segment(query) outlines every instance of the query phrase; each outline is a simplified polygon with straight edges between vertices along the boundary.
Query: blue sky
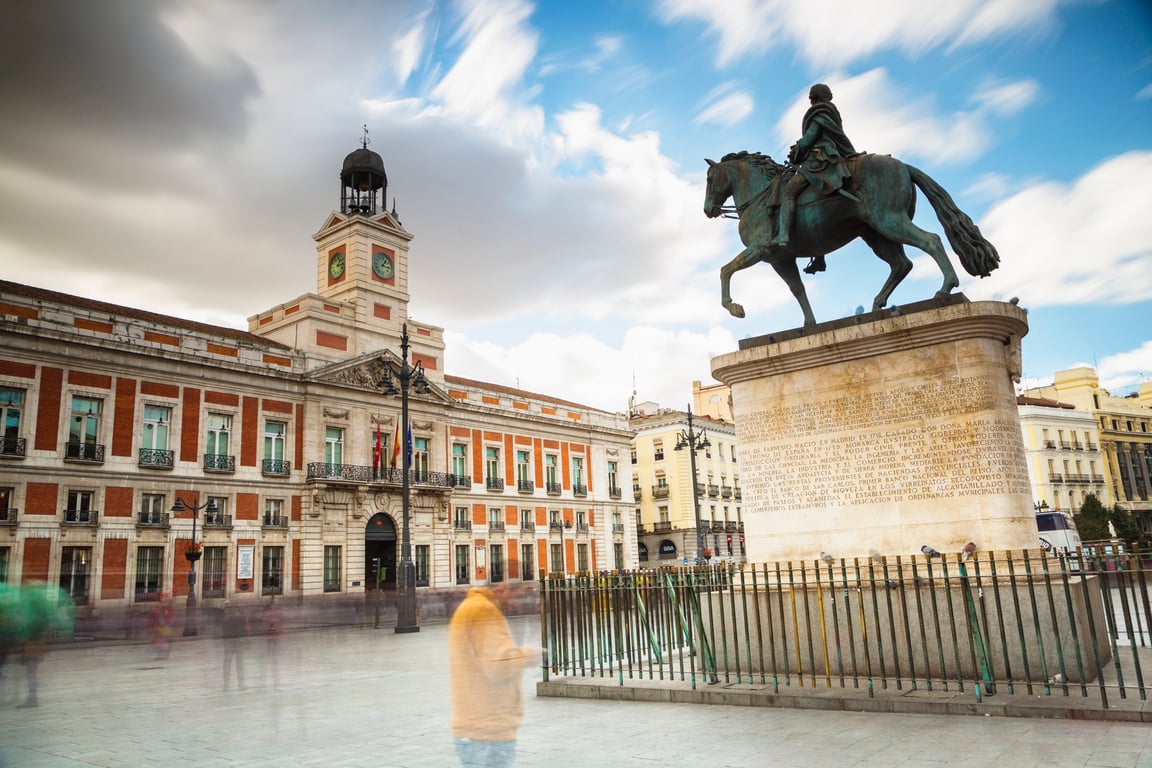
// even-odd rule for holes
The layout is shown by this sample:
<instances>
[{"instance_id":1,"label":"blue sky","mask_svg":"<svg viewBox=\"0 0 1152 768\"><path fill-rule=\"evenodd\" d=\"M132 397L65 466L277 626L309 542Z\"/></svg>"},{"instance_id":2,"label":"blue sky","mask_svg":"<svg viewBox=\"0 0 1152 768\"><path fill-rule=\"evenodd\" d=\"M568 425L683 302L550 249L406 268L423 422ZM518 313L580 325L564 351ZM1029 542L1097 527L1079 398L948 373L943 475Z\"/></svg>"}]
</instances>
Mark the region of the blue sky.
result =
<instances>
[{"instance_id":1,"label":"blue sky","mask_svg":"<svg viewBox=\"0 0 1152 768\"><path fill-rule=\"evenodd\" d=\"M313 234L337 203L337 172L367 124L412 243L412 317L446 328L448 372L621 411L631 393L675 407L689 402L692 380L710 381L709 358L735 349L740 338L798 326L803 319L791 295L767 265L737 274L732 291L749 316L733 319L720 307L718 269L740 250L734 222L703 217L704 159L747 148L782 158L797 136L810 84L828 82L856 148L893 155L921 168L943 185L999 249L1003 267L984 281L961 277L970 299L1020 299L1032 326L1023 346L1026 383L1044 382L1058 369L1090 363L1120 395L1152 374L1152 9L1140 1L977 0L803 3L763 0L366 2L83 1L16 5L0 33L0 273L11 280L229 326L314 288ZM886 269L861 243L830 255L828 272L805 280L818 320L831 320L870 304ZM925 255L909 250L916 267L891 300L898 305L926 298L938 288L939 274ZM916 223L939 234L940 226L921 197Z\"/></svg>"}]
</instances>

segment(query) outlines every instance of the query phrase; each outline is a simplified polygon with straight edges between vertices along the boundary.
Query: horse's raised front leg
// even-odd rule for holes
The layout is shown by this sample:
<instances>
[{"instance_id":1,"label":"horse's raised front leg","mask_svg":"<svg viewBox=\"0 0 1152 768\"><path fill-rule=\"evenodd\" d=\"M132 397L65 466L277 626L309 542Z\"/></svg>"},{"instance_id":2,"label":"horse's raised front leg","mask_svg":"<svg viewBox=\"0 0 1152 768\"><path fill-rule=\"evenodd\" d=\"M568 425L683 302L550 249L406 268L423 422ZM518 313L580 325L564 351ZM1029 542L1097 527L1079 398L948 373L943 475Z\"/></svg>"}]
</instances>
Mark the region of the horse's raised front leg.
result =
<instances>
[{"instance_id":1,"label":"horse's raised front leg","mask_svg":"<svg viewBox=\"0 0 1152 768\"><path fill-rule=\"evenodd\" d=\"M761 248L748 247L743 250L731 261L723 266L720 271L721 281L722 306L734 316L740 318L745 318L745 311L741 304L732 302L730 291L730 282L732 274L760 262Z\"/></svg>"},{"instance_id":2,"label":"horse's raised front leg","mask_svg":"<svg viewBox=\"0 0 1152 768\"><path fill-rule=\"evenodd\" d=\"M802 308L805 326L811 326L816 324L815 320L800 274L796 257L782 255L770 257L768 261L787 285Z\"/></svg>"}]
</instances>

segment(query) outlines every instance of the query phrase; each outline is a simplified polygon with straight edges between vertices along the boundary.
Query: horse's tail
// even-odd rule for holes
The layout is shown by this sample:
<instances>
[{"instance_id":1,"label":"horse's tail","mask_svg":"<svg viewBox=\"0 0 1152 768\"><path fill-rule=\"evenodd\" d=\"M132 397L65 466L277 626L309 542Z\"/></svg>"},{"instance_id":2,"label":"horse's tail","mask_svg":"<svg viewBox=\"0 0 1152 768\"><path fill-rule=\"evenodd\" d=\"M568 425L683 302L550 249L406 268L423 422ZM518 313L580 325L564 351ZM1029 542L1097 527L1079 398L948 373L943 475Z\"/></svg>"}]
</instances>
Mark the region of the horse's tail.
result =
<instances>
[{"instance_id":1,"label":"horse's tail","mask_svg":"<svg viewBox=\"0 0 1152 768\"><path fill-rule=\"evenodd\" d=\"M930 177L919 169L906 164L912 180L925 195L939 218L949 242L957 254L964 269L972 276L986 277L999 266L999 256L994 246L985 239L970 217L958 208L948 193Z\"/></svg>"}]
</instances>

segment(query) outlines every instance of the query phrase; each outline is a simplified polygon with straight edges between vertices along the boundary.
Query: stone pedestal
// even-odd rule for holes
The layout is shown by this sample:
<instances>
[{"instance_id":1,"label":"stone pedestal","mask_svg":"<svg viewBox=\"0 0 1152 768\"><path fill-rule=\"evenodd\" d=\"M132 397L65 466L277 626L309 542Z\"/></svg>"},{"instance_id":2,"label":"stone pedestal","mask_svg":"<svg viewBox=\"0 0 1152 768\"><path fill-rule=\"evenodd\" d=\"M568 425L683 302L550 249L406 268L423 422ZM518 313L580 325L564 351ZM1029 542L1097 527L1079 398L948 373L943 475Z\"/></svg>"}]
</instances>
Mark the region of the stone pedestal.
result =
<instances>
[{"instance_id":1,"label":"stone pedestal","mask_svg":"<svg viewBox=\"0 0 1152 768\"><path fill-rule=\"evenodd\" d=\"M739 455L739 471L748 558L753 562L817 558L824 551L836 558L920 553L922 545L955 554L970 540L982 551L1038 547L1038 538L1013 385L1020 372L1020 339L1028 332L1024 311L1013 304L969 301L961 295L905 306L741 342L739 351L712 360L713 375L731 388Z\"/></svg>"}]
</instances>

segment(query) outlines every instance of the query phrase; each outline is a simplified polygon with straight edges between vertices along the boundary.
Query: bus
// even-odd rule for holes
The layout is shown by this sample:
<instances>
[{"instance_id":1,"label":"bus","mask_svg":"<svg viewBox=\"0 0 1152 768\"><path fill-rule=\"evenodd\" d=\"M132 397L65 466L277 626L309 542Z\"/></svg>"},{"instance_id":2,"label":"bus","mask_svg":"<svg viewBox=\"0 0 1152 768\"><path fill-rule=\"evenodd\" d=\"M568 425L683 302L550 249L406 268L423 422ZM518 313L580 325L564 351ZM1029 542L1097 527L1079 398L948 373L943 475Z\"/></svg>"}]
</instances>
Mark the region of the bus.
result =
<instances>
[{"instance_id":1,"label":"bus","mask_svg":"<svg viewBox=\"0 0 1152 768\"><path fill-rule=\"evenodd\" d=\"M1055 554L1061 554L1074 551L1081 546L1081 540L1071 516L1059 511L1044 511L1036 514L1036 520L1041 546L1045 551Z\"/></svg>"}]
</instances>

